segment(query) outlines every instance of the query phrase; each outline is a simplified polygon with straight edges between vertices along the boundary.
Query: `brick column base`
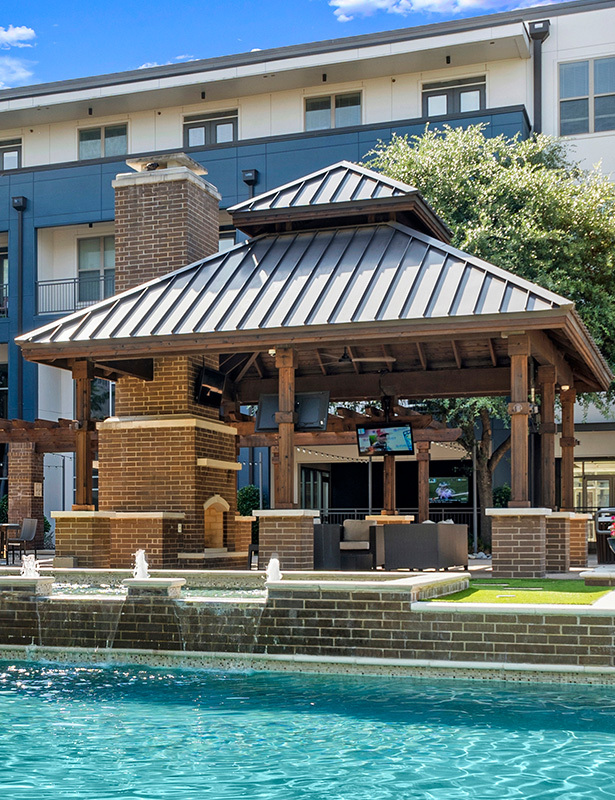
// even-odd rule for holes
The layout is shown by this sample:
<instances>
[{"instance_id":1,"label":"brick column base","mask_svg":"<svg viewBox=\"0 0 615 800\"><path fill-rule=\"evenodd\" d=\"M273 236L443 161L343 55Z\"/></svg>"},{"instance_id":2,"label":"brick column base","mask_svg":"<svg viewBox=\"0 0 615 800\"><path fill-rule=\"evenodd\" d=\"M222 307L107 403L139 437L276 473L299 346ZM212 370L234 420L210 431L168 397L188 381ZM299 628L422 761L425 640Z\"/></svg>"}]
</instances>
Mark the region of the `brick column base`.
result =
<instances>
[{"instance_id":1,"label":"brick column base","mask_svg":"<svg viewBox=\"0 0 615 800\"><path fill-rule=\"evenodd\" d=\"M145 550L147 562L150 568L157 569L177 568L180 536L178 526L186 516L182 513L164 512L115 512L110 516L110 568L133 568L135 560L134 553L139 549Z\"/></svg>"},{"instance_id":2,"label":"brick column base","mask_svg":"<svg viewBox=\"0 0 615 800\"><path fill-rule=\"evenodd\" d=\"M50 513L56 521L56 527L55 531L56 543L55 555L56 559L69 558L76 559L76 566L87 568L110 569L110 514L103 512L92 512L82 511L68 512L58 511Z\"/></svg>"},{"instance_id":3,"label":"brick column base","mask_svg":"<svg viewBox=\"0 0 615 800\"><path fill-rule=\"evenodd\" d=\"M313 510L293 509L277 509L275 510L257 510L252 513L260 519L259 530L259 561L261 565L266 566L273 553L277 552L282 570L314 570L314 518L319 517L319 512Z\"/></svg>"},{"instance_id":4,"label":"brick column base","mask_svg":"<svg viewBox=\"0 0 615 800\"><path fill-rule=\"evenodd\" d=\"M570 567L570 518L571 514L568 512L555 512L546 519L546 572L560 573L567 572Z\"/></svg>"},{"instance_id":5,"label":"brick column base","mask_svg":"<svg viewBox=\"0 0 615 800\"><path fill-rule=\"evenodd\" d=\"M588 563L588 529L592 519L592 515L586 514L571 514L570 523L570 567L587 567Z\"/></svg>"},{"instance_id":6,"label":"brick column base","mask_svg":"<svg viewBox=\"0 0 615 800\"><path fill-rule=\"evenodd\" d=\"M546 570L546 518L552 514L552 510L544 508L494 508L485 510L487 515L493 517L492 532L492 577L503 578L535 578L544 577Z\"/></svg>"}]
</instances>

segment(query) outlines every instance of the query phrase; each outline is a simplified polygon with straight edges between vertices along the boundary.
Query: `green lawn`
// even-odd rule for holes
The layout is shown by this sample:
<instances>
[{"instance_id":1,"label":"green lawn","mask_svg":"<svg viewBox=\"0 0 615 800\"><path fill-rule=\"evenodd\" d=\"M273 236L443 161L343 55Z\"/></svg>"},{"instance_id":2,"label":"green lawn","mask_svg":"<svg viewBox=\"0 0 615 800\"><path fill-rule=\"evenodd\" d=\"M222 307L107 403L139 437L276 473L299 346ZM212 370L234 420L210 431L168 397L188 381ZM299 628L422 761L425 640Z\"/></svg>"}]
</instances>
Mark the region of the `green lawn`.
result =
<instances>
[{"instance_id":1,"label":"green lawn","mask_svg":"<svg viewBox=\"0 0 615 800\"><path fill-rule=\"evenodd\" d=\"M495 603L557 604L590 605L613 589L606 587L586 586L582 580L514 579L503 580L483 578L471 580L469 589L434 599L433 601L444 602Z\"/></svg>"}]
</instances>

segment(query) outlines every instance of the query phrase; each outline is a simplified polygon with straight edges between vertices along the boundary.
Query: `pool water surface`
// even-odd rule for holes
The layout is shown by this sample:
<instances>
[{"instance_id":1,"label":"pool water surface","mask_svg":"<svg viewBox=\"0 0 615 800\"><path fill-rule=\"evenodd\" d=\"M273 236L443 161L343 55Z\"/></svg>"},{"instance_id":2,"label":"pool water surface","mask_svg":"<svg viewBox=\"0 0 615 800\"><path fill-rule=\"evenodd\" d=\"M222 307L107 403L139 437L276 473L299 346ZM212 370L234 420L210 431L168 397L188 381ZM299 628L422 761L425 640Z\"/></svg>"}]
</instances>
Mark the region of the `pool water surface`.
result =
<instances>
[{"instance_id":1,"label":"pool water surface","mask_svg":"<svg viewBox=\"0 0 615 800\"><path fill-rule=\"evenodd\" d=\"M218 800L473 800L517 798L524 800L612 800L615 796L615 686L509 685L501 682L427 681L422 679L262 673L184 672L133 667L82 667L0 662L0 797L9 800L115 800L127 798L154 800L214 798Z\"/></svg>"}]
</instances>

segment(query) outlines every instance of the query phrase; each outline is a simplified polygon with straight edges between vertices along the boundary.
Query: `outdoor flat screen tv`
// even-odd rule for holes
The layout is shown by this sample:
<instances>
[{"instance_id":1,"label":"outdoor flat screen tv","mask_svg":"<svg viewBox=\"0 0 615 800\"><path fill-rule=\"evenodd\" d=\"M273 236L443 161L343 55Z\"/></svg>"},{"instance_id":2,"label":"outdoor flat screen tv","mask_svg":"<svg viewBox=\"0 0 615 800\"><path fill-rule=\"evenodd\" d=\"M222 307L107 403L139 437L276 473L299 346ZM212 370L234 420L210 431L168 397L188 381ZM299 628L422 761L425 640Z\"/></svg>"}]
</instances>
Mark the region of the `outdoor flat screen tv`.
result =
<instances>
[{"instance_id":1,"label":"outdoor flat screen tv","mask_svg":"<svg viewBox=\"0 0 615 800\"><path fill-rule=\"evenodd\" d=\"M429 502L432 504L468 504L469 500L469 482L467 477L429 477Z\"/></svg>"},{"instance_id":2,"label":"outdoor flat screen tv","mask_svg":"<svg viewBox=\"0 0 615 800\"><path fill-rule=\"evenodd\" d=\"M382 455L387 453L404 454L410 454L414 452L412 432L410 425L390 425L384 424L377 426L357 426L356 431L359 451L359 455Z\"/></svg>"}]
</instances>

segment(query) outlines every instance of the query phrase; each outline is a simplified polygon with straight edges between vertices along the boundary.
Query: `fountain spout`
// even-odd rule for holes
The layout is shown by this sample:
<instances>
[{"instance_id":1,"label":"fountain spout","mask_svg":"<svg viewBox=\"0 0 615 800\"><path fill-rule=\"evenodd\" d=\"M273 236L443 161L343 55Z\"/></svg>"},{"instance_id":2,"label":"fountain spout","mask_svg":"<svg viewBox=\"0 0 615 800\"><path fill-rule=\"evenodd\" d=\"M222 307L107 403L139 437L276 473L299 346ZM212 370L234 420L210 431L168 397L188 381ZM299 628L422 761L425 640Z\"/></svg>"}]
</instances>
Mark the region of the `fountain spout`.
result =
<instances>
[{"instance_id":1,"label":"fountain spout","mask_svg":"<svg viewBox=\"0 0 615 800\"><path fill-rule=\"evenodd\" d=\"M22 567L21 565L20 575L25 578L40 578L39 563L33 553L29 555L23 555L22 560Z\"/></svg>"},{"instance_id":2,"label":"fountain spout","mask_svg":"<svg viewBox=\"0 0 615 800\"><path fill-rule=\"evenodd\" d=\"M280 570L280 566L279 559L277 553L273 553L270 559L266 569L267 582L278 581L282 580L282 574Z\"/></svg>"},{"instance_id":3,"label":"fountain spout","mask_svg":"<svg viewBox=\"0 0 615 800\"><path fill-rule=\"evenodd\" d=\"M148 564L146 560L144 549L138 549L135 554L135 564L133 572L134 578L138 580L146 580L150 578L150 575L148 569Z\"/></svg>"}]
</instances>

